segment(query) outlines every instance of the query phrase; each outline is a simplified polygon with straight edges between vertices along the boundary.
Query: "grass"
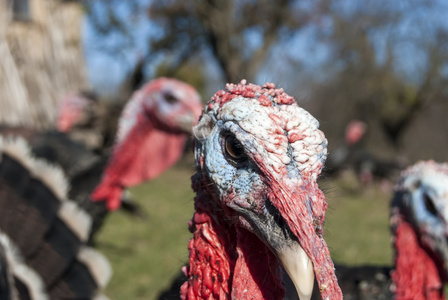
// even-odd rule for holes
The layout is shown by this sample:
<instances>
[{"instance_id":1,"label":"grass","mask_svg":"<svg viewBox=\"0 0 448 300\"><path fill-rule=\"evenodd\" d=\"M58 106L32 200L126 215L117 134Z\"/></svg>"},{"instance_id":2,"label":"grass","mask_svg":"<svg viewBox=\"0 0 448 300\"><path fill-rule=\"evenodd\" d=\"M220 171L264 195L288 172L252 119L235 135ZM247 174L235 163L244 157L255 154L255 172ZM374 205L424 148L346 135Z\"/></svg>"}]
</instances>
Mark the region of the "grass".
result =
<instances>
[{"instance_id":1,"label":"grass","mask_svg":"<svg viewBox=\"0 0 448 300\"><path fill-rule=\"evenodd\" d=\"M327 197L329 208L327 212L325 226L325 238L330 248L330 252L333 260L338 263L352 266L365 264L388 265L392 265L392 251L390 238L389 219L389 209L390 193L384 193L374 187L370 187L360 193L348 193L343 191L338 183L331 182L334 187L334 193L330 193Z\"/></svg>"},{"instance_id":2,"label":"grass","mask_svg":"<svg viewBox=\"0 0 448 300\"><path fill-rule=\"evenodd\" d=\"M120 212L114 213L108 219L97 240L97 248L110 259L114 273L105 293L112 299L157 299L157 295L169 286L174 278L188 259L187 247L191 234L186 227L193 214L193 193L190 186L190 176L194 173L191 157L187 157L177 165L149 183L137 187L131 190L132 195L146 210L150 216L144 221L132 219ZM373 187L360 193L353 193L353 187L347 187L347 181L327 181L322 184L329 205L326 221L325 235L333 260L338 263L349 265L372 264L390 264L392 257L388 224L388 215L389 195L382 193Z\"/></svg>"},{"instance_id":3,"label":"grass","mask_svg":"<svg viewBox=\"0 0 448 300\"><path fill-rule=\"evenodd\" d=\"M111 215L98 236L97 245L101 252L105 254L111 262L114 273L106 291L107 295L112 299L155 299L159 292L169 286L172 278L178 274L181 268L188 261L188 252L187 247L191 234L187 229L187 225L193 214L193 200L194 194L190 186L190 177L193 173L193 168L188 164L183 162L149 183L137 187L131 190L131 194L145 209L149 215L147 220L142 221L130 218L125 214L118 212Z\"/></svg>"}]
</instances>

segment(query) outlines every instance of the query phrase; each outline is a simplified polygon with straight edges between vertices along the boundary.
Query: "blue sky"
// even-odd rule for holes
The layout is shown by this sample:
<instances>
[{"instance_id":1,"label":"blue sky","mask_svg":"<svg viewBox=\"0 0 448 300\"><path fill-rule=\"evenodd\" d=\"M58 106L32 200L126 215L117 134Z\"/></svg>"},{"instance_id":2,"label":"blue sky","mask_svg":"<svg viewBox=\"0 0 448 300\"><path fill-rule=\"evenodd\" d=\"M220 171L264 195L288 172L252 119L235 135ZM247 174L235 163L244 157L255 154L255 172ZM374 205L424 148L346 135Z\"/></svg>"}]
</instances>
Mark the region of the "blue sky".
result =
<instances>
[{"instance_id":1,"label":"blue sky","mask_svg":"<svg viewBox=\"0 0 448 300\"><path fill-rule=\"evenodd\" d=\"M153 34L156 34L157 29L149 20L145 12L149 4L149 0L139 0L138 4L139 8L137 12L132 11L128 1L115 1L113 8L114 12L126 26L127 31L131 33L132 37L127 37L121 34L112 32L104 36L97 36L91 21L88 17L84 20L82 29L84 49L87 64L89 80L95 90L105 94L113 94L128 73L141 57L145 55L148 51L148 41ZM94 14L100 23L106 25L108 20L104 13L104 6L102 1L92 1L92 5L90 9L94 10ZM110 53L104 50L106 48L112 49Z\"/></svg>"},{"instance_id":2,"label":"blue sky","mask_svg":"<svg viewBox=\"0 0 448 300\"><path fill-rule=\"evenodd\" d=\"M91 21L87 17L83 24L84 46L90 82L95 90L104 94L113 94L128 72L137 61L148 52L149 39L164 33L147 18L147 9L151 0L137 0L137 7L133 10L128 1L108 0L115 4L111 7L115 14L126 27L131 36L127 37L122 34L115 32L99 36L95 35ZM369 33L376 51L378 61L384 59L385 47L387 39L395 38L394 54L398 58L397 71L413 80L419 81L418 75L421 69L426 68L425 53L409 41L417 35L421 35L429 41L434 41L434 25L447 27L448 4L441 0L436 0L436 6L425 9L413 9L405 6L414 5L414 1L405 1L397 2L400 9L410 9L410 13L394 27L385 27L381 30ZM283 80L282 76L289 78L295 71L287 69L300 66L302 70L316 77L325 75L319 73L319 66L323 65L330 56L332 48L316 38L318 31L331 30L331 20L323 18L318 26L309 26L299 32L289 40L274 48L264 67L260 71L257 81L263 82ZM211 81L217 84L220 80L219 69L211 57L205 53L205 69ZM104 1L93 1L91 8L99 23L106 26L108 20L105 14ZM363 9L358 2L351 0L338 1L339 7L334 8L348 14L356 14L356 9ZM148 66L147 71L149 75L155 66L161 61L162 57L151 57L145 61ZM251 40L254 48L261 42L257 32L247 32L247 38ZM369 9L394 9L394 5L384 7L368 8ZM115 49L114 54L109 53L104 49ZM296 64L287 64L293 60ZM283 60L283 64L278 62Z\"/></svg>"},{"instance_id":3,"label":"blue sky","mask_svg":"<svg viewBox=\"0 0 448 300\"><path fill-rule=\"evenodd\" d=\"M134 36L129 41L122 35L113 33L98 37L89 18L86 18L83 24L84 46L90 82L95 90L104 94L113 94L131 68L138 60L140 56L148 52L148 40L152 37L156 37L163 32L147 18L146 10L152 0L139 0L138 4L140 8L139 12L132 11L126 1L115 1L114 11L120 19ZM311 43L314 28L309 28L300 32L284 46L277 48L278 55L292 57L310 66L324 60L326 53L325 46ZM205 70L213 88L220 83L219 68L209 53L205 52ZM106 24L107 20L105 16L103 2L93 2L91 9L101 24ZM275 81L279 78L278 74L282 70L274 71L266 69L260 73L260 82ZM260 37L256 32L247 32L247 38L251 40L254 48L261 42ZM160 57L149 60L147 69L149 76L155 66L161 61ZM102 48L109 47L113 49L120 49L120 55L112 55Z\"/></svg>"}]
</instances>

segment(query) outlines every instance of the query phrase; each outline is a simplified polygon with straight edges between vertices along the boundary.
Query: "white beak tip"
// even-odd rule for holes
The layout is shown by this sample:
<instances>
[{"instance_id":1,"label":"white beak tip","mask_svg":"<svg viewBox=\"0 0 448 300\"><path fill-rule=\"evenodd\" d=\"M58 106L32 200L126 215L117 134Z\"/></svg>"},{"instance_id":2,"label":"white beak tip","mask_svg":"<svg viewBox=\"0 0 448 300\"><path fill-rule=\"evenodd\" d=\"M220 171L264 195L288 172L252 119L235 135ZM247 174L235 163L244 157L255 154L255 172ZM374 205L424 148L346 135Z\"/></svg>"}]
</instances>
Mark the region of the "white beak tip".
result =
<instances>
[{"instance_id":1,"label":"white beak tip","mask_svg":"<svg viewBox=\"0 0 448 300\"><path fill-rule=\"evenodd\" d=\"M314 270L312 262L298 242L285 247L280 250L276 250L277 255L286 271L294 284L300 299L301 300L307 300L311 299L314 283Z\"/></svg>"}]
</instances>

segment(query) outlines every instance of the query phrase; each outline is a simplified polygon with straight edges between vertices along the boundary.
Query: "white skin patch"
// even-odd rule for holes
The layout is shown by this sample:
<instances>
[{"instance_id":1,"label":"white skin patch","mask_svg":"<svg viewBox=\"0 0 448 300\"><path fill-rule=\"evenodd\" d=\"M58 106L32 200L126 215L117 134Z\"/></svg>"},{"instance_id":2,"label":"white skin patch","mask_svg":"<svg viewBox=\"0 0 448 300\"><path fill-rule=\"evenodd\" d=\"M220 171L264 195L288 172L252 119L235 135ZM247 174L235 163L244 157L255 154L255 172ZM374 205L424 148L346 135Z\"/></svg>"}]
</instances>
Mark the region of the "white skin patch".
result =
<instances>
[{"instance_id":1,"label":"white skin patch","mask_svg":"<svg viewBox=\"0 0 448 300\"><path fill-rule=\"evenodd\" d=\"M225 132L234 135L245 148L245 152L254 159L261 159L271 171L269 173L276 176L276 180L300 185L305 173L309 180L315 181L320 172L326 157L327 140L319 129L317 120L295 103L290 105L262 106L258 100L241 97L237 97L226 103L218 110L214 108L205 113L196 128L197 137L202 143L202 153L208 153L205 157L205 166L211 179L221 191L221 196L231 189L238 195L237 205L242 206L250 205L252 195L254 191L262 189L263 182L259 174L256 170L257 166L252 162L243 167L237 167L228 161L224 153ZM300 136L293 139L293 143L289 140L295 135ZM233 199L222 197L228 201Z\"/></svg>"},{"instance_id":2,"label":"white skin patch","mask_svg":"<svg viewBox=\"0 0 448 300\"><path fill-rule=\"evenodd\" d=\"M313 116L296 104L288 105L264 106L260 104L258 100L238 97L226 103L219 109L219 113L215 116L214 110L208 112L212 117L225 122L236 122L241 129L253 136L258 142L256 152L263 153L269 158L265 161L270 161L274 169L278 170L284 165L289 163L291 158L288 155L287 151L292 151L293 157L298 164L299 171L303 173L313 174L317 177L321 169L326 158L327 150L327 141L322 132L318 129L319 123ZM295 142L289 143L288 141L294 134L300 136ZM290 144L291 150L287 149Z\"/></svg>"},{"instance_id":3,"label":"white skin patch","mask_svg":"<svg viewBox=\"0 0 448 300\"><path fill-rule=\"evenodd\" d=\"M220 189L225 191L231 186L241 195L249 195L253 190L255 185L261 185L262 181L261 180L256 172L250 171L252 167L244 168L237 168L228 162L224 156L221 145L222 145L221 140L222 139L221 132L226 131L232 132L239 129L234 123L230 122L225 123L218 121L216 126L209 136L205 145L204 144L207 154L205 164L210 177L216 185L220 187Z\"/></svg>"},{"instance_id":4,"label":"white skin patch","mask_svg":"<svg viewBox=\"0 0 448 300\"><path fill-rule=\"evenodd\" d=\"M189 96L185 90L175 86L171 84L166 84L161 91L156 94L154 103L157 102L158 106L157 106L159 114L166 117L174 114L179 111L183 108L183 104L179 101L172 103L168 103L164 98L164 93L169 93L177 99L188 99L188 95Z\"/></svg>"}]
</instances>

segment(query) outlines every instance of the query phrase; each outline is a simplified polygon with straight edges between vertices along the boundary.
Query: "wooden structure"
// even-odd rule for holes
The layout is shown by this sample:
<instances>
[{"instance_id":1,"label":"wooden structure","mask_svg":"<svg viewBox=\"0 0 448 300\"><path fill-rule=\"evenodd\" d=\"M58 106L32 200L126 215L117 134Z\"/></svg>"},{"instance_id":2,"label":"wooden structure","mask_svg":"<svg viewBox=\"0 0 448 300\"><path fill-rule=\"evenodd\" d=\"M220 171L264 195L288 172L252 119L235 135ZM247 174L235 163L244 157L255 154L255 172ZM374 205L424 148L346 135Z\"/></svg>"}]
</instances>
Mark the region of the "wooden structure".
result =
<instances>
[{"instance_id":1,"label":"wooden structure","mask_svg":"<svg viewBox=\"0 0 448 300\"><path fill-rule=\"evenodd\" d=\"M77 1L43 0L0 0L0 123L6 123L12 125L23 125L41 129L51 128L55 122L59 98L66 92L89 88L81 46L81 23L83 16L83 9L81 4Z\"/></svg>"}]
</instances>

